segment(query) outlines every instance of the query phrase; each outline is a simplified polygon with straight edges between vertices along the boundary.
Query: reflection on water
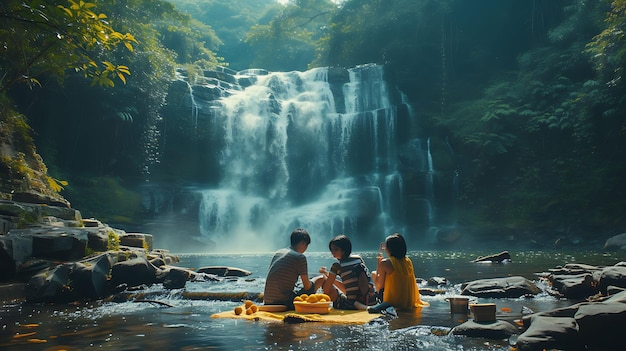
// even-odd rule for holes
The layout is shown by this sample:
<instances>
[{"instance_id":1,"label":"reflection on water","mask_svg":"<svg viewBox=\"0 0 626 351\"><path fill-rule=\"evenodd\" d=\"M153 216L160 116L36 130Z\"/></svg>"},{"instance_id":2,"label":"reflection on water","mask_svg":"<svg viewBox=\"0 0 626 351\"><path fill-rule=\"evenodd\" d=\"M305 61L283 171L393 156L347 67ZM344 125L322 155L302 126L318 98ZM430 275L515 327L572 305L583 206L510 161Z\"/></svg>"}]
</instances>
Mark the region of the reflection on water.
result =
<instances>
[{"instance_id":1,"label":"reflection on water","mask_svg":"<svg viewBox=\"0 0 626 351\"><path fill-rule=\"evenodd\" d=\"M4 304L0 309L0 350L79 350L92 349L115 350L330 350L509 350L508 341L448 336L449 329L468 319L471 315L452 315L446 298L459 294L461 283L475 279L519 275L537 281L535 274L566 263L574 262L608 266L626 260L626 252L611 254L588 252L552 252L528 251L513 253L513 262L506 264L476 264L469 261L488 252L410 252L418 277L444 277L451 283L444 287L446 294L422 297L431 304L413 312L399 312L399 318L393 320L377 319L369 325L334 325L318 323L287 324L210 318L211 314L231 309L240 304L235 302L192 300L181 299L180 291L165 291L159 286L150 287L149 292L157 294L155 299L176 306L171 308L145 303L103 303L58 305ZM245 279L233 279L220 282L188 283L187 291L231 291L262 292L271 253L264 254L212 255L189 254L181 255L181 267L199 267L213 265L228 265L250 270L254 273ZM542 311L570 305L577 302L554 298L544 293L534 298L504 299L478 299L479 303L496 302L498 319L514 322L522 317L522 310ZM325 253L308 253L310 275L314 274L320 266L330 266L331 254ZM376 252L360 252L370 268L375 268Z\"/></svg>"}]
</instances>

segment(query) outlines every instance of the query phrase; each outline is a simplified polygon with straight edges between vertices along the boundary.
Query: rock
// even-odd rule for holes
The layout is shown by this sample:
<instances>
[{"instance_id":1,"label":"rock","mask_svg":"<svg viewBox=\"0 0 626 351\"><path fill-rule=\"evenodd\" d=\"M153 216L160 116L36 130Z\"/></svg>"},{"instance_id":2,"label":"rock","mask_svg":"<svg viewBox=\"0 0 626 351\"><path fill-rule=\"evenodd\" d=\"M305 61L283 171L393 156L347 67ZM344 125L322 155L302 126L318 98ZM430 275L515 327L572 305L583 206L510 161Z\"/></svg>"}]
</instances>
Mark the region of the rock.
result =
<instances>
[{"instance_id":1,"label":"rock","mask_svg":"<svg viewBox=\"0 0 626 351\"><path fill-rule=\"evenodd\" d=\"M606 240L604 247L606 249L626 249L626 233L624 233L613 236Z\"/></svg>"},{"instance_id":2,"label":"rock","mask_svg":"<svg viewBox=\"0 0 626 351\"><path fill-rule=\"evenodd\" d=\"M541 291L532 281L520 276L511 276L513 277L486 279L477 280L462 284L461 289L462 289L461 294L488 298L515 298L528 295L536 295Z\"/></svg>"},{"instance_id":3,"label":"rock","mask_svg":"<svg viewBox=\"0 0 626 351\"><path fill-rule=\"evenodd\" d=\"M563 297L573 299L584 299L597 293L596 281L591 274L587 273L575 275L554 275L549 279L552 283L552 288L559 292L560 296Z\"/></svg>"},{"instance_id":4,"label":"rock","mask_svg":"<svg viewBox=\"0 0 626 351\"><path fill-rule=\"evenodd\" d=\"M33 276L41 272L52 268L59 264L57 262L53 262L49 260L36 258L31 258L17 266L16 270L18 279L23 281L27 281Z\"/></svg>"},{"instance_id":5,"label":"rock","mask_svg":"<svg viewBox=\"0 0 626 351\"><path fill-rule=\"evenodd\" d=\"M154 249L148 254L153 257L158 257L162 259L165 263L166 264L172 264L178 262L180 262L180 258L178 256L170 254L168 250L162 249Z\"/></svg>"},{"instance_id":6,"label":"rock","mask_svg":"<svg viewBox=\"0 0 626 351\"><path fill-rule=\"evenodd\" d=\"M179 289L184 288L191 275L188 270L176 267L168 267L160 271L158 275L163 277L162 282L164 288L169 289Z\"/></svg>"},{"instance_id":7,"label":"rock","mask_svg":"<svg viewBox=\"0 0 626 351\"><path fill-rule=\"evenodd\" d=\"M206 267L202 267L197 270L198 273L202 273L213 274L217 276L234 276L239 277L251 275L251 272L243 269L233 267L217 266L210 266Z\"/></svg>"},{"instance_id":8,"label":"rock","mask_svg":"<svg viewBox=\"0 0 626 351\"><path fill-rule=\"evenodd\" d=\"M584 344L581 341L578 331L578 326L576 320L570 317L553 317L536 315L531 318L531 326L527 329L517 338L516 345L518 351L559 349L560 350L585 350Z\"/></svg>"},{"instance_id":9,"label":"rock","mask_svg":"<svg viewBox=\"0 0 626 351\"><path fill-rule=\"evenodd\" d=\"M32 246L33 248L32 240L32 236L28 235L13 234L14 232L13 230L5 236L10 239L12 243L12 249L13 251L11 255L16 264L19 265L24 262L32 256Z\"/></svg>"},{"instance_id":10,"label":"rock","mask_svg":"<svg viewBox=\"0 0 626 351\"><path fill-rule=\"evenodd\" d=\"M72 269L73 264L62 264L40 273L34 276L29 280L24 289L25 299L30 302L68 302L74 300L74 296L72 293L68 284L69 275Z\"/></svg>"},{"instance_id":11,"label":"rock","mask_svg":"<svg viewBox=\"0 0 626 351\"><path fill-rule=\"evenodd\" d=\"M454 335L462 335L470 337L479 337L493 339L503 339L519 333L519 331L517 327L506 321L497 320L492 322L477 322L469 320L453 328L450 333Z\"/></svg>"},{"instance_id":12,"label":"rock","mask_svg":"<svg viewBox=\"0 0 626 351\"><path fill-rule=\"evenodd\" d=\"M84 235L73 235L65 233L55 233L51 234L35 235L34 234L32 244L32 255L41 258L53 259L66 261L79 260L85 256L85 250L87 246L87 236L85 232Z\"/></svg>"},{"instance_id":13,"label":"rock","mask_svg":"<svg viewBox=\"0 0 626 351\"><path fill-rule=\"evenodd\" d=\"M12 257L13 247L12 240L2 235L0 238L0 282L7 281L14 279L16 275L16 264Z\"/></svg>"},{"instance_id":14,"label":"rock","mask_svg":"<svg viewBox=\"0 0 626 351\"><path fill-rule=\"evenodd\" d=\"M48 206L41 206L41 210L42 216L51 216L65 220L82 221L82 217L80 211L68 207Z\"/></svg>"},{"instance_id":15,"label":"rock","mask_svg":"<svg viewBox=\"0 0 626 351\"><path fill-rule=\"evenodd\" d=\"M511 260L511 256L509 252L508 251L504 251L497 254L494 254L486 256L481 256L472 261L473 262L486 262L497 263L501 263L506 260Z\"/></svg>"},{"instance_id":16,"label":"rock","mask_svg":"<svg viewBox=\"0 0 626 351\"><path fill-rule=\"evenodd\" d=\"M448 282L446 278L442 277L432 277L427 280L427 285L430 286L434 286L447 285Z\"/></svg>"},{"instance_id":17,"label":"rock","mask_svg":"<svg viewBox=\"0 0 626 351\"><path fill-rule=\"evenodd\" d=\"M578 324L580 333L588 349L593 350L609 350L614 349L618 345L623 345L625 339L624 334L624 327L626 324L626 303L616 302L600 302L594 303L584 304L579 307L574 317Z\"/></svg>"},{"instance_id":18,"label":"rock","mask_svg":"<svg viewBox=\"0 0 626 351\"><path fill-rule=\"evenodd\" d=\"M76 293L81 297L95 300L105 297L108 291L108 282L107 277L112 267L107 254L102 254L100 255L81 262L77 262L69 276L72 281L71 284Z\"/></svg>"},{"instance_id":19,"label":"rock","mask_svg":"<svg viewBox=\"0 0 626 351\"><path fill-rule=\"evenodd\" d=\"M601 273L598 283L598 288L602 293L606 295L608 285L616 287L626 288L626 267L617 265L604 268Z\"/></svg>"},{"instance_id":20,"label":"rock","mask_svg":"<svg viewBox=\"0 0 626 351\"><path fill-rule=\"evenodd\" d=\"M70 208L70 202L60 196L56 197L52 197L48 196L32 191L26 191L24 192L17 192L13 193L12 198L13 201L34 204L39 204L55 206L64 207Z\"/></svg>"},{"instance_id":21,"label":"rock","mask_svg":"<svg viewBox=\"0 0 626 351\"><path fill-rule=\"evenodd\" d=\"M111 281L114 287L125 282L129 287L138 286L143 284L150 285L157 282L156 275L158 268L154 266L144 257L138 257L130 260L114 264L111 271Z\"/></svg>"},{"instance_id":22,"label":"rock","mask_svg":"<svg viewBox=\"0 0 626 351\"><path fill-rule=\"evenodd\" d=\"M143 248L149 251L153 250L153 236L149 234L137 233L127 233L119 236L120 241L120 245L123 245L131 247Z\"/></svg>"},{"instance_id":23,"label":"rock","mask_svg":"<svg viewBox=\"0 0 626 351\"><path fill-rule=\"evenodd\" d=\"M37 218L41 217L41 213L39 208L33 208L32 206L28 206L24 204L20 204L15 202L9 201L0 200L0 215L4 215L10 217L16 217L23 216L27 214Z\"/></svg>"},{"instance_id":24,"label":"rock","mask_svg":"<svg viewBox=\"0 0 626 351\"><path fill-rule=\"evenodd\" d=\"M94 231L87 229L88 247L93 250L97 252L103 252L108 250L109 244L109 236L107 230L98 230Z\"/></svg>"}]
</instances>

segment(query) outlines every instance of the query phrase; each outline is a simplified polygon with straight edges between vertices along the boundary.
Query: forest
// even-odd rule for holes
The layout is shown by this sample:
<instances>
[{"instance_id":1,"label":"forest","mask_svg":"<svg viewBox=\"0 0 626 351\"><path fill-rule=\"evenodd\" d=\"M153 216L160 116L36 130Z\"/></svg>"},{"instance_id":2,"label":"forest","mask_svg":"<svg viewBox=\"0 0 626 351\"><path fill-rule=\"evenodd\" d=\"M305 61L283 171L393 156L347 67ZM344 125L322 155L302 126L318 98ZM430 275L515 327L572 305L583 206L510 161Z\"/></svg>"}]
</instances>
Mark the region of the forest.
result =
<instances>
[{"instance_id":1,"label":"forest","mask_svg":"<svg viewBox=\"0 0 626 351\"><path fill-rule=\"evenodd\" d=\"M137 188L147 182L180 182L185 180L165 179L160 167L164 130L169 127L163 117L168 90L179 68L191 73L223 67L238 71L255 67L271 71L303 71L317 67L351 67L372 63L386 66L386 81L404 93L416 114L414 136L430 139L437 174L460 174L459 191L449 195L448 215L464 227L478 228L490 238L530 233L546 242L581 243L624 232L626 224L626 91L623 77L626 60L626 0L342 0L228 0L79 0L4 0L0 6L0 190L3 199L10 199L13 192L30 190L66 199L84 215L131 228L141 226L147 215Z\"/></svg>"}]
</instances>

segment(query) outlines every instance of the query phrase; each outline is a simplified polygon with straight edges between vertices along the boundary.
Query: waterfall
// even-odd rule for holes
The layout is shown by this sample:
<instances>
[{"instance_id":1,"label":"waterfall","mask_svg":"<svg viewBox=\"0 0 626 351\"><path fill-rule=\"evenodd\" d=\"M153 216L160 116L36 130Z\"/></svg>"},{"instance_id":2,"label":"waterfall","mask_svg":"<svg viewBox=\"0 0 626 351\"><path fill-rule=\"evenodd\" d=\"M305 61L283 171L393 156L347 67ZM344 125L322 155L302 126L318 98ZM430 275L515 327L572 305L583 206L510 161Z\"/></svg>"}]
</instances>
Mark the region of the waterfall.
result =
<instances>
[{"instance_id":1,"label":"waterfall","mask_svg":"<svg viewBox=\"0 0 626 351\"><path fill-rule=\"evenodd\" d=\"M399 168L399 153L400 147L398 107L392 101L408 106L401 111L413 111L398 91L389 88L383 77L383 67L376 65L364 65L349 69L317 68L302 72L272 72L251 69L226 75L223 71L215 74L218 79L228 79L228 89L221 89L207 78L195 90L202 93L191 100L193 106L208 106L195 115L199 128L198 134L209 140L204 142L207 159L195 161L214 174L211 184L196 186L198 209L199 241L215 243L217 250L263 251L287 245L290 232L297 227L304 227L311 233L313 241L309 250L326 251L328 242L334 235L345 234L352 238L355 249L373 249L369 244L378 242L391 233L405 230L407 218L412 215L405 199L405 182ZM420 207L430 210L431 196L423 198L428 204ZM428 168L432 173L432 160L428 149ZM201 98L208 95L218 97L208 102ZM404 116L404 126L410 125L410 117Z\"/></svg>"}]
</instances>

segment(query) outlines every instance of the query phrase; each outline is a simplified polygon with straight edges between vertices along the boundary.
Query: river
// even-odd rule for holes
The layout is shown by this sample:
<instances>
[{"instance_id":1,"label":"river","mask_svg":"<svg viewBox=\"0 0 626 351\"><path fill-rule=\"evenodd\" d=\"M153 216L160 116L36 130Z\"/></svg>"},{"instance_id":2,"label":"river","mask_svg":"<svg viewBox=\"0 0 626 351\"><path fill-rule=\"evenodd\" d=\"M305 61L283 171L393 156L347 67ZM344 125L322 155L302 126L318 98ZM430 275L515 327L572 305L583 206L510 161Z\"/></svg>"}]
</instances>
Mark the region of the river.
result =
<instances>
[{"instance_id":1,"label":"river","mask_svg":"<svg viewBox=\"0 0 626 351\"><path fill-rule=\"evenodd\" d=\"M513 261L505 264L468 263L478 256L495 252L461 251L410 251L409 256L413 260L417 278L444 277L448 280L444 294L422 297L431 304L415 313L400 313L399 318L392 320L380 319L366 325L335 325L316 323L287 324L211 318L212 313L233 309L239 302L181 299L181 290L165 291L158 284L147 290L155 293L158 300L175 306L171 307L150 303L81 303L64 305L15 303L4 303L0 310L0 349L5 350L207 350L448 350L509 350L509 340L493 340L447 335L448 330L463 321L463 317L452 316L445 298L459 294L461 283L477 279L521 275L536 282L541 287L546 287L535 274L568 263L582 263L605 266L626 260L626 251L607 253L591 251L529 251L511 252ZM253 254L179 254L182 261L176 265L192 268L217 265L232 266L252 271L252 275L245 278L229 279L219 282L188 282L186 291L233 292L262 292L268 265L273 253ZM544 292L533 298L497 299L479 299L478 302L496 302L498 319L513 321L521 317L522 308L538 311L548 310L573 304L578 301L554 298ZM330 266L332 259L328 252L307 252L310 274L314 275L320 266ZM371 269L375 267L376 252L355 252L362 255Z\"/></svg>"}]
</instances>

